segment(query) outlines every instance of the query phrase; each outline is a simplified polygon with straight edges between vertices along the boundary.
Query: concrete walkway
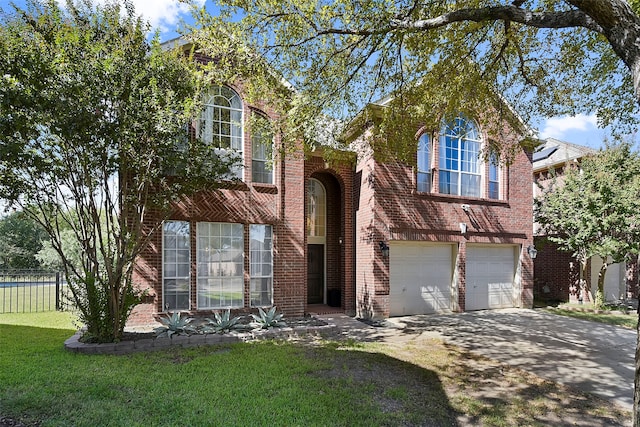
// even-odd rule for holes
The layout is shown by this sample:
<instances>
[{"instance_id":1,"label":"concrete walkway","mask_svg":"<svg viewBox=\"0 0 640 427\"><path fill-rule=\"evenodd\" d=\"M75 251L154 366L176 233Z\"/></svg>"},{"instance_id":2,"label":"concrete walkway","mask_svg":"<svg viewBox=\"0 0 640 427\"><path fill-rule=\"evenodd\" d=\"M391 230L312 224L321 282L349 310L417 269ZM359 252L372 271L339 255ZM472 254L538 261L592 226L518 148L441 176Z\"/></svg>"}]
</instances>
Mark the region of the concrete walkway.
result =
<instances>
[{"instance_id":1,"label":"concrete walkway","mask_svg":"<svg viewBox=\"0 0 640 427\"><path fill-rule=\"evenodd\" d=\"M551 314L542 311L522 309L506 309L441 315L426 315L389 318L382 327L373 327L343 315L332 315L320 316L338 325L343 336L366 341L410 340L419 335L427 335L439 337L445 341L473 352L530 372L539 376L610 400L629 411L633 407L634 356L636 341L636 332L628 329Z\"/></svg>"}]
</instances>

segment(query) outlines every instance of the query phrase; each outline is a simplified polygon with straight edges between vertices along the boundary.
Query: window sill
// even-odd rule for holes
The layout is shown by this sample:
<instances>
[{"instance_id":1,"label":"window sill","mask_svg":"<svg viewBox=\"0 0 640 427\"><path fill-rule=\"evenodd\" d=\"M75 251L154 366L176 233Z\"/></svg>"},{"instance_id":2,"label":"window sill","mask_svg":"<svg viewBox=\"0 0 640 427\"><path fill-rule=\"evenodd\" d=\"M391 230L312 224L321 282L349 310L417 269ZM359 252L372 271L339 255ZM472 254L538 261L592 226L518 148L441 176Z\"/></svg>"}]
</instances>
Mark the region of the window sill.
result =
<instances>
[{"instance_id":1,"label":"window sill","mask_svg":"<svg viewBox=\"0 0 640 427\"><path fill-rule=\"evenodd\" d=\"M245 182L241 181L223 181L219 183L219 187L217 188L224 189L233 190L244 191L248 191L249 189L248 185Z\"/></svg>"},{"instance_id":2,"label":"window sill","mask_svg":"<svg viewBox=\"0 0 640 427\"><path fill-rule=\"evenodd\" d=\"M462 202L479 205L496 206L500 206L509 207L510 205L508 200L498 199L493 199L452 195L447 194L435 193L418 192L414 190L413 194L419 198L445 202Z\"/></svg>"},{"instance_id":3,"label":"window sill","mask_svg":"<svg viewBox=\"0 0 640 427\"><path fill-rule=\"evenodd\" d=\"M278 193L278 189L276 185L272 184L258 183L253 183L252 186L256 191L261 193L276 194Z\"/></svg>"}]
</instances>

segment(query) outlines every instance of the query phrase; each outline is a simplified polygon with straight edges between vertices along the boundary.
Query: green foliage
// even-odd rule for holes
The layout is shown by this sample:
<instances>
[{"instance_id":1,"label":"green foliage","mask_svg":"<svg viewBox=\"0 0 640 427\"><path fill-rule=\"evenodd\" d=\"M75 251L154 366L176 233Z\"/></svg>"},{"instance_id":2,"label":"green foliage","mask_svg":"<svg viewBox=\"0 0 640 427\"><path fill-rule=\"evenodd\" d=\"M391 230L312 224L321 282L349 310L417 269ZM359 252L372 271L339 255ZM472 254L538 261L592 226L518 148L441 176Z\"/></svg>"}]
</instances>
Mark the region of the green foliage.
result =
<instances>
[{"instance_id":1,"label":"green foliage","mask_svg":"<svg viewBox=\"0 0 640 427\"><path fill-rule=\"evenodd\" d=\"M292 133L309 143L326 141L326 127L309 125L325 115L349 122L370 102L384 104L379 131L387 140L380 149L390 149L394 155L407 156L415 149L415 130L421 126L437 131L441 119L463 113L473 117L483 116L483 130L499 144L495 149L512 153L517 142L505 137L505 120L516 130L525 131L521 119L526 123L533 118L597 112L600 125L616 124L616 129L624 133L637 126L638 103L629 71L637 50L607 36L615 32L636 31L640 20L622 1L580 2L555 1L499 2L492 0L470 0L451 2L417 2L400 0L328 1L295 0L286 1L221 0L222 16L213 18L198 16L200 39L204 46L228 44L240 40L264 58L296 88L287 129L295 130L306 124L307 132ZM608 16L614 16L621 27L607 33ZM339 136L343 126L337 126L332 136ZM519 116L504 104L505 98ZM365 122L373 118L365 114Z\"/></svg>"},{"instance_id":2,"label":"green foliage","mask_svg":"<svg viewBox=\"0 0 640 427\"><path fill-rule=\"evenodd\" d=\"M0 269L33 269L41 267L37 254L48 241L48 235L42 226L37 222L21 211L15 211L4 217L0 218Z\"/></svg>"},{"instance_id":3,"label":"green foliage","mask_svg":"<svg viewBox=\"0 0 640 427\"><path fill-rule=\"evenodd\" d=\"M604 280L604 272L609 264L624 261L628 254L637 254L640 250L640 204L640 156L634 151L629 143L621 143L616 145L611 145L595 154L584 158L579 166L566 165L563 178L558 179L535 200L534 210L536 221L540 223L549 240L558 244L560 248L573 254L584 266L590 257L599 256L603 258L603 270L599 276L599 290L603 292Z\"/></svg>"},{"instance_id":4,"label":"green foliage","mask_svg":"<svg viewBox=\"0 0 640 427\"><path fill-rule=\"evenodd\" d=\"M172 202L201 188L215 188L218 178L227 175L233 165L197 138L188 138L187 125L200 112L200 91L207 89L203 71L198 69L189 51L160 46L157 35L149 41L147 24L135 15L132 3L127 0L116 0L95 6L91 0L76 2L68 1L64 8L53 0L27 0L25 9L16 8L0 15L0 136L0 197L17 206L46 230L51 240L40 257L50 265L55 265L57 255L89 333L101 341L117 341L122 333L126 319L137 299L132 282L134 259L147 245L151 234L171 212ZM215 73L213 64L208 71Z\"/></svg>"},{"instance_id":5,"label":"green foliage","mask_svg":"<svg viewBox=\"0 0 640 427\"><path fill-rule=\"evenodd\" d=\"M82 250L80 245L73 230L69 228L59 230L59 240L61 252L65 254L66 262L71 263L79 268L82 264ZM46 240L43 244L41 249L36 255L36 257L42 267L47 269L59 271L63 270L63 262L58 252L52 245L50 240Z\"/></svg>"},{"instance_id":6,"label":"green foliage","mask_svg":"<svg viewBox=\"0 0 640 427\"><path fill-rule=\"evenodd\" d=\"M170 338L174 335L179 335L184 334L188 335L197 332L191 323L194 319L190 317L181 317L181 312L174 312L174 313L165 317L161 317L160 320L163 325L154 329L157 338L166 337Z\"/></svg>"},{"instance_id":7,"label":"green foliage","mask_svg":"<svg viewBox=\"0 0 640 427\"><path fill-rule=\"evenodd\" d=\"M595 296L594 301L594 308L599 310L604 308L606 303L604 296L604 293L599 289L598 289Z\"/></svg>"},{"instance_id":8,"label":"green foliage","mask_svg":"<svg viewBox=\"0 0 640 427\"><path fill-rule=\"evenodd\" d=\"M283 321L283 313L276 313L276 307L274 306L266 312L260 307L257 309L259 310L258 314L251 314L253 321L251 324L251 326L257 329L266 329L278 327L286 327L286 325Z\"/></svg>"},{"instance_id":9,"label":"green foliage","mask_svg":"<svg viewBox=\"0 0 640 427\"><path fill-rule=\"evenodd\" d=\"M206 318L207 323L202 326L201 330L206 333L222 333L229 332L233 330L237 330L244 329L245 325L241 324L242 316L236 316L230 319L230 310L226 310L222 315L218 313L214 313L214 319Z\"/></svg>"}]
</instances>

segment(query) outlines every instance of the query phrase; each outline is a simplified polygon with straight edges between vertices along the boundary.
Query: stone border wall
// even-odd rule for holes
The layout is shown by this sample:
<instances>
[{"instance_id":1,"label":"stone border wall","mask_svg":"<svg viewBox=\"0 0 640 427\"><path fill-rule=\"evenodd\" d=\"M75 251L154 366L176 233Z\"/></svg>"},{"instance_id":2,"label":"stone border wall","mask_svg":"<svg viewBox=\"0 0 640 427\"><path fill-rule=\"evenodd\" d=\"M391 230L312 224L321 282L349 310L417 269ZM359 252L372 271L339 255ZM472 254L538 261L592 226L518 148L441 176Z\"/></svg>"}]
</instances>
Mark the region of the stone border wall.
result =
<instances>
[{"instance_id":1,"label":"stone border wall","mask_svg":"<svg viewBox=\"0 0 640 427\"><path fill-rule=\"evenodd\" d=\"M112 343L84 343L79 340L83 331L79 331L64 342L64 348L72 352L86 354L99 354L122 355L134 353L168 349L173 347L182 348L198 347L211 345L253 341L265 339L289 339L313 335L330 334L335 332L338 327L334 324L319 326L306 326L275 328L267 330L258 330L240 333L232 332L225 334L209 334L175 335L170 338L150 338Z\"/></svg>"}]
</instances>

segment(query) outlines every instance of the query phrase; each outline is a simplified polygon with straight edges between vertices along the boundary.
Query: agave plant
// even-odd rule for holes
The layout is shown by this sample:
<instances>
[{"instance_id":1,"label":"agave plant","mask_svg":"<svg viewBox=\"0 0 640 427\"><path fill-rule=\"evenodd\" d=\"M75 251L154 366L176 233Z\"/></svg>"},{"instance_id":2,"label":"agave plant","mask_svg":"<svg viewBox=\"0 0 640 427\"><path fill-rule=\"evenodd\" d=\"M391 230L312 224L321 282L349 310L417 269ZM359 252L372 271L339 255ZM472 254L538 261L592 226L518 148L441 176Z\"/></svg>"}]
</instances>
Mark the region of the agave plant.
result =
<instances>
[{"instance_id":1,"label":"agave plant","mask_svg":"<svg viewBox=\"0 0 640 427\"><path fill-rule=\"evenodd\" d=\"M181 312L174 312L172 315L159 319L163 325L154 329L157 337L167 337L171 338L173 335L188 334L195 332L195 329L190 324L194 319L190 317L181 317Z\"/></svg>"},{"instance_id":2,"label":"agave plant","mask_svg":"<svg viewBox=\"0 0 640 427\"><path fill-rule=\"evenodd\" d=\"M257 329L267 329L275 327L284 327L287 325L282 321L283 317L283 313L276 313L276 308L274 305L267 313L261 307L258 314L251 314L251 316L254 320L250 325Z\"/></svg>"},{"instance_id":3,"label":"agave plant","mask_svg":"<svg viewBox=\"0 0 640 427\"><path fill-rule=\"evenodd\" d=\"M207 322L202 328L205 333L220 333L222 334L230 331L244 328L244 325L240 324L241 317L237 316L230 319L230 310L228 310L222 314L214 313L214 319L209 318L205 319Z\"/></svg>"}]
</instances>

